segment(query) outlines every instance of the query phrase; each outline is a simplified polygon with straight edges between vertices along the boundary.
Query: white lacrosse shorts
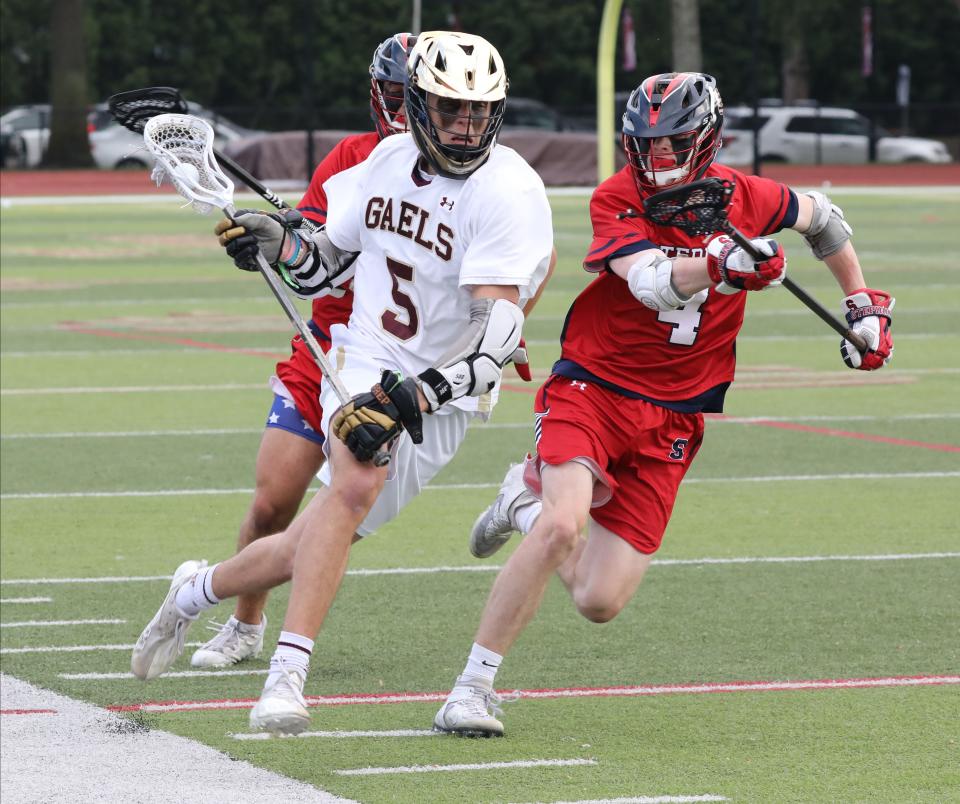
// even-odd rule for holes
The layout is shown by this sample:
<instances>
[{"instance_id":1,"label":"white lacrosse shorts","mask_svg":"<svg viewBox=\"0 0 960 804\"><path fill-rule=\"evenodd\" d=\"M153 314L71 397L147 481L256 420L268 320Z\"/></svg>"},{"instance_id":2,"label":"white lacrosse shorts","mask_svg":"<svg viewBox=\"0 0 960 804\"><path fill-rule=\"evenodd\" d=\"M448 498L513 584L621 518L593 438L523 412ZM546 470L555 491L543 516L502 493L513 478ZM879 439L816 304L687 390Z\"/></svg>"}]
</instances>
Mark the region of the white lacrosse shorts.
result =
<instances>
[{"instance_id":1,"label":"white lacrosse shorts","mask_svg":"<svg viewBox=\"0 0 960 804\"><path fill-rule=\"evenodd\" d=\"M434 414L423 416L423 442L417 446L405 431L393 444L386 482L369 513L357 529L358 535L366 537L395 518L404 507L418 495L434 476L451 461L463 441L470 421L476 414L448 406ZM384 368L397 369L382 359L376 359L345 347L330 350L328 357L351 396L369 391L372 386L379 382ZM331 418L341 405L330 384L323 379L320 398L323 412L322 426L325 435L329 434ZM324 485L330 486L333 468L328 460L316 475ZM329 439L325 442L324 449L328 452Z\"/></svg>"}]
</instances>

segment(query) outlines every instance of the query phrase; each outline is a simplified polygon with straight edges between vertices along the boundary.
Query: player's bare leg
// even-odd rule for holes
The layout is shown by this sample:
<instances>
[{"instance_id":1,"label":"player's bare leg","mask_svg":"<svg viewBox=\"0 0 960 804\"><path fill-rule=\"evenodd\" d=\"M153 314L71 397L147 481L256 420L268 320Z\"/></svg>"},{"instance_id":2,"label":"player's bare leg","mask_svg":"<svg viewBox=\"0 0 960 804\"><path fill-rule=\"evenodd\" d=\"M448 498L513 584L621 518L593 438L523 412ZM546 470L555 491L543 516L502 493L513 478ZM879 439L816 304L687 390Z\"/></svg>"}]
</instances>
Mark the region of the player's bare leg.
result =
<instances>
[{"instance_id":1,"label":"player's bare leg","mask_svg":"<svg viewBox=\"0 0 960 804\"><path fill-rule=\"evenodd\" d=\"M256 486L253 499L240 528L237 545L238 553L259 539L284 530L290 525L311 482L325 459L321 444L279 428L269 427L263 432L256 463ZM196 667L209 668L226 667L259 655L262 649L266 622L264 613L268 591L252 592L246 591L237 598L234 615L221 625L211 621L210 628L217 633L193 653L191 664Z\"/></svg>"},{"instance_id":2,"label":"player's bare leg","mask_svg":"<svg viewBox=\"0 0 960 804\"><path fill-rule=\"evenodd\" d=\"M550 577L577 547L589 511L593 493L594 475L581 463L570 462L557 466L546 466L542 468L543 508L534 525L498 575L483 612L471 654L463 673L434 719L435 730L473 736L498 736L503 734L503 724L495 717L498 700L492 688L495 673L501 659L537 612Z\"/></svg>"},{"instance_id":3,"label":"player's bare leg","mask_svg":"<svg viewBox=\"0 0 960 804\"><path fill-rule=\"evenodd\" d=\"M237 544L238 553L257 539L285 530L294 519L310 484L323 464L325 457L322 445L280 429L267 428L262 437L256 462L256 486L253 499L240 528ZM241 623L256 624L260 622L267 596L265 593L239 595L234 615Z\"/></svg>"},{"instance_id":4,"label":"player's bare leg","mask_svg":"<svg viewBox=\"0 0 960 804\"><path fill-rule=\"evenodd\" d=\"M322 499L315 498L293 523L301 531L294 559L291 594L277 649L271 661L271 670L260 698L250 714L250 728L284 734L297 734L309 725L309 716L303 696L303 687L315 639L333 602L346 569L351 542L357 529L371 508L383 486L389 468L358 462L342 442L333 439L330 443L333 468L331 484Z\"/></svg>"},{"instance_id":5,"label":"player's bare leg","mask_svg":"<svg viewBox=\"0 0 960 804\"><path fill-rule=\"evenodd\" d=\"M591 519L588 526L589 535L586 540L582 540L558 573L570 593L579 612L590 621L601 623L610 621L626 606L638 588L652 559L653 555L641 553L626 541Z\"/></svg>"}]
</instances>

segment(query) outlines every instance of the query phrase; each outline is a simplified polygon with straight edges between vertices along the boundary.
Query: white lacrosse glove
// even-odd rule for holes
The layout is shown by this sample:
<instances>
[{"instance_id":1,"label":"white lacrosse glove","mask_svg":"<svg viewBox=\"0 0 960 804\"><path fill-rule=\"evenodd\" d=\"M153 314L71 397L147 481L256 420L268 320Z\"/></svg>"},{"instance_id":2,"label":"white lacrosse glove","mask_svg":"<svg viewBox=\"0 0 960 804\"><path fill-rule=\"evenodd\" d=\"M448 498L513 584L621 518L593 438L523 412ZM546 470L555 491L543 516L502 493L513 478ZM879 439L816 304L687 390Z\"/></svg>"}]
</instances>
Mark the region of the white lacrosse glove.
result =
<instances>
[{"instance_id":1,"label":"white lacrosse glove","mask_svg":"<svg viewBox=\"0 0 960 804\"><path fill-rule=\"evenodd\" d=\"M786 274L786 259L782 247L774 240L766 238L751 239L752 245L765 255L764 261L757 261L725 234L711 238L707 246L707 268L711 281L716 283L715 289L720 293L733 294L742 290L759 291L780 285Z\"/></svg>"}]
</instances>

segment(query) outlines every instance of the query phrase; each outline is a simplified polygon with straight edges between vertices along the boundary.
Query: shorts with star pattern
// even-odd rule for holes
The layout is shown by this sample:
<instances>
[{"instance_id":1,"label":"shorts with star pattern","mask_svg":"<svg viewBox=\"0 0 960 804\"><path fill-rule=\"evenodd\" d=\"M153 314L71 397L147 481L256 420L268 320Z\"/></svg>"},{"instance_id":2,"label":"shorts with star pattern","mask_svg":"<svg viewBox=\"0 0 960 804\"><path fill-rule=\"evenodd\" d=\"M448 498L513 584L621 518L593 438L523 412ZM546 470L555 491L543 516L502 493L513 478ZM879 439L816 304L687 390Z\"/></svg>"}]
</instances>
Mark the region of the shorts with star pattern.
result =
<instances>
[{"instance_id":1,"label":"shorts with star pattern","mask_svg":"<svg viewBox=\"0 0 960 804\"><path fill-rule=\"evenodd\" d=\"M322 431L315 429L303 416L293 401L279 394L275 394L274 399L265 424L266 428L275 428L282 429L321 445L325 442L325 438Z\"/></svg>"}]
</instances>

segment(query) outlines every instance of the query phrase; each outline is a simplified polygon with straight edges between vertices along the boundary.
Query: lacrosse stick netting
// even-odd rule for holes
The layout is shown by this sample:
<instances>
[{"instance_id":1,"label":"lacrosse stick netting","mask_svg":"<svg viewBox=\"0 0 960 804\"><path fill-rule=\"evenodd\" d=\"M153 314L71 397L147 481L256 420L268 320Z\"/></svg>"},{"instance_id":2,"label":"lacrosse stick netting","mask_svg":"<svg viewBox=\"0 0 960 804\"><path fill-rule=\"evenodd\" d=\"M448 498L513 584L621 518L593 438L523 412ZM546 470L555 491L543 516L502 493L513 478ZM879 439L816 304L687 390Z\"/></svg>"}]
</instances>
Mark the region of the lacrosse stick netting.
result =
<instances>
[{"instance_id":1,"label":"lacrosse stick netting","mask_svg":"<svg viewBox=\"0 0 960 804\"><path fill-rule=\"evenodd\" d=\"M213 156L212 145L214 134L211 126L204 120L193 116L180 114L161 114L150 119L143 128L144 143L157 162L150 177L159 185L165 177L172 183L179 194L188 200L198 213L206 215L216 206L232 218L234 183L223 174Z\"/></svg>"},{"instance_id":2,"label":"lacrosse stick netting","mask_svg":"<svg viewBox=\"0 0 960 804\"><path fill-rule=\"evenodd\" d=\"M150 119L145 125L143 135L146 146L157 162L151 177L159 184L166 177L199 214L207 214L214 207L221 209L228 218L233 219L236 212L233 203L234 183L224 175L213 153L214 130L205 120L190 115L174 114L161 114ZM288 295L282 282L258 250L257 263L259 270L334 390L341 404L345 405L350 402L350 395Z\"/></svg>"}]
</instances>

